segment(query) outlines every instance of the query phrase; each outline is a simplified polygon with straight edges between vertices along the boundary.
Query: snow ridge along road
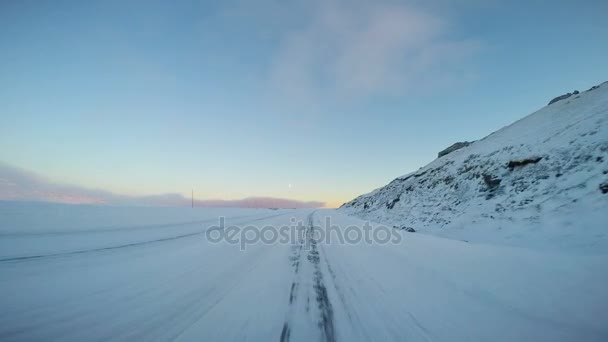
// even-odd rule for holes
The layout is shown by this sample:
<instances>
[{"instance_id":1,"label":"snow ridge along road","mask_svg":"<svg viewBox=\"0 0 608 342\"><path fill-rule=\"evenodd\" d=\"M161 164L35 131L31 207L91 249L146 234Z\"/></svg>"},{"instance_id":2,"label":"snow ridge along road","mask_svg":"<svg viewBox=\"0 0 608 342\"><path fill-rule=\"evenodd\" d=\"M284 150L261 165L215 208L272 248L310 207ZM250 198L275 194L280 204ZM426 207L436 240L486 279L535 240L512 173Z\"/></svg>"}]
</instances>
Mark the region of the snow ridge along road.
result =
<instances>
[{"instance_id":1,"label":"snow ridge along road","mask_svg":"<svg viewBox=\"0 0 608 342\"><path fill-rule=\"evenodd\" d=\"M337 227L362 226L365 222L333 210L231 211L225 215L227 225L285 226L301 220L305 232L293 243L251 243L245 250L228 242L211 243L202 232L218 222L211 219L219 213L197 209L192 221L206 221L191 225L170 223L187 221L172 214L157 223L163 227L147 229L98 229L89 234L81 230L45 235L42 229L22 235L2 234L30 219L16 216L0 225L0 280L0 341L75 341L92 340L201 341L488 341L607 341L608 333L604 318L608 316L607 253L586 254L546 252L520 248L468 243L419 234L401 232L403 240L396 244L360 243L352 244L313 239L313 226L322 229L327 216ZM67 227L70 215L62 215L64 221L45 219L56 228ZM114 227L130 226L118 219ZM150 208L157 216L160 208ZM83 221L88 228L97 225ZM76 216L79 207L71 207ZM138 215L147 213L138 208Z\"/></svg>"}]
</instances>

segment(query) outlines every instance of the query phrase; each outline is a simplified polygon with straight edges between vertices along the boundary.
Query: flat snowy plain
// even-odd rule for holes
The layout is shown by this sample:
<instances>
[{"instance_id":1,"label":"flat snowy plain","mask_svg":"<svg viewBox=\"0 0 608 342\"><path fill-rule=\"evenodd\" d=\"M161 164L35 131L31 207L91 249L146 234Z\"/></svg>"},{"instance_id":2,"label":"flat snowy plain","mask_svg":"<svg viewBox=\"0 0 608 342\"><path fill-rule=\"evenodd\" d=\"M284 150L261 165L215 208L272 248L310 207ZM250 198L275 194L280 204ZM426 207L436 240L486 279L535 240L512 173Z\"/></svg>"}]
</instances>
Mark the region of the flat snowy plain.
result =
<instances>
[{"instance_id":1,"label":"flat snowy plain","mask_svg":"<svg viewBox=\"0 0 608 342\"><path fill-rule=\"evenodd\" d=\"M312 243L307 246L298 244L253 244L243 251L236 245L209 242L204 231L224 216L228 225L280 226L293 224L293 217L306 225L322 223L328 215L340 227L362 226L365 222L333 210L309 210L132 208L0 202L0 341L88 341L92 340L187 341L314 341L608 341L608 254L596 250L592 253L570 249L563 252L465 242L416 233L399 232L403 238L399 244L368 244Z\"/></svg>"}]
</instances>

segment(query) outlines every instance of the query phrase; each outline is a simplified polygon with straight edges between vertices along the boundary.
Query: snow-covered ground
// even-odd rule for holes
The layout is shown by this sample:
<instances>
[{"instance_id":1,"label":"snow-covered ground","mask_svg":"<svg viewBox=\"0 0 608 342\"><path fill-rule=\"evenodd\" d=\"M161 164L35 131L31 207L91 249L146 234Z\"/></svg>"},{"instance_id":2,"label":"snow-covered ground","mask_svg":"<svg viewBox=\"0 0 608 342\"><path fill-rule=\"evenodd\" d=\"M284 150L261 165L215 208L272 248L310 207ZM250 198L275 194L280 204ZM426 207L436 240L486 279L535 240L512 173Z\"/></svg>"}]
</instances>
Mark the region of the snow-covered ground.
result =
<instances>
[{"instance_id":1,"label":"snow-covered ground","mask_svg":"<svg viewBox=\"0 0 608 342\"><path fill-rule=\"evenodd\" d=\"M601 254L608 252L608 233L605 226L608 221L608 82L579 93L552 104L486 137L436 160L414 172L398 178L387 185L344 204L340 211L362 218L390 225L411 227L420 232L472 242L479 242L563 252Z\"/></svg>"},{"instance_id":2,"label":"snow-covered ground","mask_svg":"<svg viewBox=\"0 0 608 342\"><path fill-rule=\"evenodd\" d=\"M459 150L449 153L417 171L344 205L340 210L157 208L0 202L0 341L176 340L181 341L392 341L608 341L608 234L608 83L598 88L570 96ZM228 225L282 228L303 221L305 236L290 243L260 242L241 247L237 244L210 242L209 235L222 216ZM355 227L364 235L366 220L376 222L374 232L381 231L380 222L399 238L397 243L318 241L312 238L313 225L323 230L327 216L340 233ZM425 234L410 233L392 226L411 227Z\"/></svg>"},{"instance_id":3,"label":"snow-covered ground","mask_svg":"<svg viewBox=\"0 0 608 342\"><path fill-rule=\"evenodd\" d=\"M297 210L121 208L0 202L0 341L172 340L185 341L314 341L405 341L608 341L608 267L608 253L567 253L466 242L400 231L402 239L398 244L341 244L336 241L305 244L307 238L294 244L253 244L243 251L236 245L208 242L205 232L222 215L231 224L279 227L297 221L320 226L328 215L338 227L363 226L363 221L334 210Z\"/></svg>"},{"instance_id":4,"label":"snow-covered ground","mask_svg":"<svg viewBox=\"0 0 608 342\"><path fill-rule=\"evenodd\" d=\"M77 206L47 203L9 202L0 202L0 259L25 258L51 254L77 252L84 250L100 249L132 244L138 244L154 241L198 234L207 227L218 224L218 217L223 216L237 223L261 217L273 216L285 212L285 210L226 208L209 208L193 210L189 208L162 208L83 205Z\"/></svg>"}]
</instances>

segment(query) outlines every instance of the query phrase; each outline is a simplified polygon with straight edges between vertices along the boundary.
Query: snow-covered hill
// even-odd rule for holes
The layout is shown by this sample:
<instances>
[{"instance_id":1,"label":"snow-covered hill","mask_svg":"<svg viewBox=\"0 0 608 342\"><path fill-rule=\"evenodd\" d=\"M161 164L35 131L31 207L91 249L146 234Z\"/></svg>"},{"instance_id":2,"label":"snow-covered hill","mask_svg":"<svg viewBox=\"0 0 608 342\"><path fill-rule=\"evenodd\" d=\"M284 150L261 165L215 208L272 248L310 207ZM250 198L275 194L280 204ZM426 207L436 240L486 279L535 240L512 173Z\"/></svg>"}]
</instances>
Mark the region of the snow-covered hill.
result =
<instances>
[{"instance_id":1,"label":"snow-covered hill","mask_svg":"<svg viewBox=\"0 0 608 342\"><path fill-rule=\"evenodd\" d=\"M393 180L387 185L344 204L339 210L361 218L401 227L412 227L416 230L453 238L474 241L496 242L513 245L558 248L573 248L594 251L606 250L608 246L608 118L608 81L587 91L573 93L486 137L437 159L421 169Z\"/></svg>"}]
</instances>

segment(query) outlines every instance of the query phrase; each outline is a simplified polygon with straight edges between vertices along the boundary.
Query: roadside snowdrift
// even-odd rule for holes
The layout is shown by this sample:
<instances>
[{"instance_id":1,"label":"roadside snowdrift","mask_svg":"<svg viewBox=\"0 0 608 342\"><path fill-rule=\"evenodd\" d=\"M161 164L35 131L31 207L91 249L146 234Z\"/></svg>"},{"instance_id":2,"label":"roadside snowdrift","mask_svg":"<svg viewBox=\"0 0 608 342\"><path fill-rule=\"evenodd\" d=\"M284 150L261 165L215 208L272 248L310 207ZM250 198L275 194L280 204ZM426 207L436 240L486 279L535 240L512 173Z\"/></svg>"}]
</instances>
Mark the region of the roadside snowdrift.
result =
<instances>
[{"instance_id":1,"label":"roadside snowdrift","mask_svg":"<svg viewBox=\"0 0 608 342\"><path fill-rule=\"evenodd\" d=\"M512 245L557 248L581 248L591 251L605 251L608 244L605 226L608 221L608 121L608 81L585 92L573 94L569 97L554 103L480 140L437 159L419 170L396 179L387 185L344 204L341 211L365 219L401 227L412 227L418 230L448 237L473 241L498 242Z\"/></svg>"}]
</instances>

